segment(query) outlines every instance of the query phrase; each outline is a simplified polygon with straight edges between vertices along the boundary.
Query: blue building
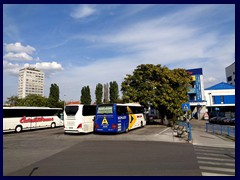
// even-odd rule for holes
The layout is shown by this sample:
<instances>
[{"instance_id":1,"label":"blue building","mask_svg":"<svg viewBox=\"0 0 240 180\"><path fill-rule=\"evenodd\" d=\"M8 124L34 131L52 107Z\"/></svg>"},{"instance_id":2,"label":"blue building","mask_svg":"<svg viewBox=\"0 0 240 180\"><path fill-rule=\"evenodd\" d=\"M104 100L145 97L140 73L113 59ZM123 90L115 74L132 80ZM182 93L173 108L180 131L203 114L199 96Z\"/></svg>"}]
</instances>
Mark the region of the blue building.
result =
<instances>
[{"instance_id":1,"label":"blue building","mask_svg":"<svg viewBox=\"0 0 240 180\"><path fill-rule=\"evenodd\" d=\"M203 77L202 68L199 68L195 69L190 69L186 71L191 75L192 79L191 85L188 93L189 101L191 106L199 104L201 105L205 105L205 104L204 89Z\"/></svg>"},{"instance_id":2,"label":"blue building","mask_svg":"<svg viewBox=\"0 0 240 180\"><path fill-rule=\"evenodd\" d=\"M235 113L235 86L224 82L222 82L220 83L205 89L205 95L207 102L208 113L209 112L218 111L226 113Z\"/></svg>"},{"instance_id":3,"label":"blue building","mask_svg":"<svg viewBox=\"0 0 240 180\"><path fill-rule=\"evenodd\" d=\"M202 118L207 110L206 109L206 104L207 104L204 93L204 88L203 73L202 68L198 68L194 69L188 69L187 71L191 76L192 80L191 84L189 88L188 95L189 103L191 108L192 114L195 118L202 119Z\"/></svg>"}]
</instances>

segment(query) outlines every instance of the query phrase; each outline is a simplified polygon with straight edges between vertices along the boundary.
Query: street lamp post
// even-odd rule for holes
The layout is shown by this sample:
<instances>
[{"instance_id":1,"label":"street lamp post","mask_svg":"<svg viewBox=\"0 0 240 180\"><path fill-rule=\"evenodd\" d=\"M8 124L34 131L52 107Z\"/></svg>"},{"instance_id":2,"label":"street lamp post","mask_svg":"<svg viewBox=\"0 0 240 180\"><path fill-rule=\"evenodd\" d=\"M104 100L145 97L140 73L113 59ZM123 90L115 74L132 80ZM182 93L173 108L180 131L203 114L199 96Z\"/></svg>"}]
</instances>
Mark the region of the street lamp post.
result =
<instances>
[{"instance_id":1,"label":"street lamp post","mask_svg":"<svg viewBox=\"0 0 240 180\"><path fill-rule=\"evenodd\" d=\"M66 96L64 93L64 109L66 104L65 98Z\"/></svg>"},{"instance_id":2,"label":"street lamp post","mask_svg":"<svg viewBox=\"0 0 240 180\"><path fill-rule=\"evenodd\" d=\"M211 93L207 93L209 94L210 106L211 111L212 113L212 109L211 98Z\"/></svg>"}]
</instances>

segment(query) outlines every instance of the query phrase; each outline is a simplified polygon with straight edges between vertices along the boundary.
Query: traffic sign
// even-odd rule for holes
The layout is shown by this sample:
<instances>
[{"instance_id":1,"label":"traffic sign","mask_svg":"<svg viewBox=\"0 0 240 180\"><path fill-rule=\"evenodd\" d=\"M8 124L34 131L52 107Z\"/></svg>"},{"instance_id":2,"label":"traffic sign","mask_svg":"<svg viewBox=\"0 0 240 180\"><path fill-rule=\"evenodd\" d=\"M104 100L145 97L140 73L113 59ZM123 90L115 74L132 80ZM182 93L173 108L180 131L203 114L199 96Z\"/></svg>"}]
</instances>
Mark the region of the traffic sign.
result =
<instances>
[{"instance_id":1,"label":"traffic sign","mask_svg":"<svg viewBox=\"0 0 240 180\"><path fill-rule=\"evenodd\" d=\"M182 110L185 111L190 111L190 104L188 103L183 103L182 106Z\"/></svg>"}]
</instances>

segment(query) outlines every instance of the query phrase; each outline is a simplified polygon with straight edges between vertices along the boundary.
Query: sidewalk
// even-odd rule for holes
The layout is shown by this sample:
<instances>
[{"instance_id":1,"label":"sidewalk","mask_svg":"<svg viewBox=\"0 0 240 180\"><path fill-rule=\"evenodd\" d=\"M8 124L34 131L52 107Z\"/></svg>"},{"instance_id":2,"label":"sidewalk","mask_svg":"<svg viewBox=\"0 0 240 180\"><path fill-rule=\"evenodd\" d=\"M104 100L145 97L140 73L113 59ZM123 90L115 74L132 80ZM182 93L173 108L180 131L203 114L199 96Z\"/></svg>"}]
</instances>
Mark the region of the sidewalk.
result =
<instances>
[{"instance_id":1,"label":"sidewalk","mask_svg":"<svg viewBox=\"0 0 240 180\"><path fill-rule=\"evenodd\" d=\"M208 123L208 121L204 120L198 120L194 119L190 121L190 123L192 126L192 144L195 145L207 146L216 147L222 147L231 148L235 148L235 141L232 140L223 136L210 133L206 132L206 123Z\"/></svg>"}]
</instances>

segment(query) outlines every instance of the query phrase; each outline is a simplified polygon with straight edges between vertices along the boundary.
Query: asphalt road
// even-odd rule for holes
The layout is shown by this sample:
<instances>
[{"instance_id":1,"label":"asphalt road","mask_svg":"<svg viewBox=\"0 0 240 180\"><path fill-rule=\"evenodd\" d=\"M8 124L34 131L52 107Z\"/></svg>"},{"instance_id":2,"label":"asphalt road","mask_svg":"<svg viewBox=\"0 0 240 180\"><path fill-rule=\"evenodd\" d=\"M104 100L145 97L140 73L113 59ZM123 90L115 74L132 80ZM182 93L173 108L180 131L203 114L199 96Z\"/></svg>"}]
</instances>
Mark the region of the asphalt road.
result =
<instances>
[{"instance_id":1,"label":"asphalt road","mask_svg":"<svg viewBox=\"0 0 240 180\"><path fill-rule=\"evenodd\" d=\"M187 143L167 142L155 140L166 130L166 126L147 126L143 128L134 130L127 133L114 135L100 135L96 134L78 135L64 135L63 128L48 129L24 132L19 134L11 133L3 135L3 175L6 176L116 176L201 176L201 172L197 160L192 144Z\"/></svg>"}]
</instances>

